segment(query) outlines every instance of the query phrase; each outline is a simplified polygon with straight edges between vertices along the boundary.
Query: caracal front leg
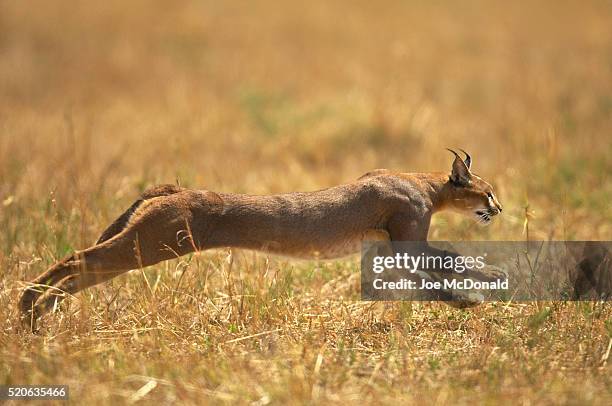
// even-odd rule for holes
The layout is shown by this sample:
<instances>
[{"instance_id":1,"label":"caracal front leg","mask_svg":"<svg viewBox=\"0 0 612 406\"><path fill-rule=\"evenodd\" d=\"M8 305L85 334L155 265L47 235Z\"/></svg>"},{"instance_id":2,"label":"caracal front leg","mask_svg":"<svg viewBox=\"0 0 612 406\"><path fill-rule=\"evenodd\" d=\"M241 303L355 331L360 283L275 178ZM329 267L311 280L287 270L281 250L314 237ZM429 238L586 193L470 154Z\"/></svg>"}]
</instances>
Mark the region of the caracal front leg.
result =
<instances>
[{"instance_id":1,"label":"caracal front leg","mask_svg":"<svg viewBox=\"0 0 612 406\"><path fill-rule=\"evenodd\" d=\"M427 242L427 236L431 219L431 215L427 214L420 216L413 213L398 213L389 220L388 227L391 243L414 242L418 246L418 242L422 242L417 256L422 252L426 255L440 255L441 251L430 246ZM473 307L483 302L483 296L477 293L460 291L452 291L441 289L434 291L428 291L432 295L434 300L441 300L453 307L460 308ZM422 279L433 282L443 282L443 272L428 272L419 270L415 272ZM395 249L401 249L401 247L392 246ZM410 253L414 256L415 252Z\"/></svg>"}]
</instances>

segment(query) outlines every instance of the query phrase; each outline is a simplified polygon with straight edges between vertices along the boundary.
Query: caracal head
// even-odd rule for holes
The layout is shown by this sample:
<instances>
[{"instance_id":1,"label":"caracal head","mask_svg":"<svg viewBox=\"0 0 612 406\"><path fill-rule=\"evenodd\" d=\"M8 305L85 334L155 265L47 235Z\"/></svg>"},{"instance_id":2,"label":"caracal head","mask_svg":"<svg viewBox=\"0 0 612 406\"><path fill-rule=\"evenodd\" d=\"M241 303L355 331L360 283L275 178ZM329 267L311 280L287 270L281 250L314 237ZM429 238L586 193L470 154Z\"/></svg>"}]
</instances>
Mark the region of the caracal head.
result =
<instances>
[{"instance_id":1,"label":"caracal head","mask_svg":"<svg viewBox=\"0 0 612 406\"><path fill-rule=\"evenodd\" d=\"M470 171L472 158L465 151L461 150L466 156L465 160L461 159L459 155L454 151L449 149L455 156L449 180L451 191L450 208L473 218L479 223L483 225L488 225L494 217L502 212L502 207L495 194L491 185Z\"/></svg>"}]
</instances>

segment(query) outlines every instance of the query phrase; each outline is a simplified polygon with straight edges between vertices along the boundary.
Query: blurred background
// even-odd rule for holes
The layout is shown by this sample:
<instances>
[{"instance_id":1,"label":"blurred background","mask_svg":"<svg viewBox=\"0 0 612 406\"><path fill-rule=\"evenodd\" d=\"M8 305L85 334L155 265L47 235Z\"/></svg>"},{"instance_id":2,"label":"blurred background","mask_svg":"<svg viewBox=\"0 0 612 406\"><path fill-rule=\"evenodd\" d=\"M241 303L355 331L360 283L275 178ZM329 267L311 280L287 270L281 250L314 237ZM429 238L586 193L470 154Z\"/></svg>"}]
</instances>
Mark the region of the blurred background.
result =
<instances>
[{"instance_id":1,"label":"blurred background","mask_svg":"<svg viewBox=\"0 0 612 406\"><path fill-rule=\"evenodd\" d=\"M356 258L335 262L295 261L231 250L214 250L137 270L67 300L43 321L40 335L21 329L15 304L25 284L69 252L90 246L102 230L150 185L177 182L186 187L255 194L314 190L348 182L377 167L409 172L450 171L453 156L444 148L462 148L473 154L473 170L493 184L505 211L489 228L452 213L435 216L429 238L440 240L611 240L612 234L612 3L608 1L275 1L24 1L0 1L0 384L68 384L71 398L85 404L181 403L296 404L475 404L611 404L612 319L609 302L492 303L461 311L439 303L373 303L359 300L359 265Z\"/></svg>"},{"instance_id":2,"label":"blurred background","mask_svg":"<svg viewBox=\"0 0 612 406\"><path fill-rule=\"evenodd\" d=\"M318 189L350 181L370 170L381 167L410 172L450 170L452 158L444 147L460 147L473 154L474 171L493 183L506 209L496 224L483 229L453 214L436 218L431 239L609 239L611 235L612 163L612 7L609 1L488 2L396 1L279 2L269 1L108 1L102 2L44 1L3 1L0 11L0 256L27 255L43 244L55 255L90 245L104 226L131 203L142 189L154 184L180 182L183 186L229 192L268 193Z\"/></svg>"}]
</instances>

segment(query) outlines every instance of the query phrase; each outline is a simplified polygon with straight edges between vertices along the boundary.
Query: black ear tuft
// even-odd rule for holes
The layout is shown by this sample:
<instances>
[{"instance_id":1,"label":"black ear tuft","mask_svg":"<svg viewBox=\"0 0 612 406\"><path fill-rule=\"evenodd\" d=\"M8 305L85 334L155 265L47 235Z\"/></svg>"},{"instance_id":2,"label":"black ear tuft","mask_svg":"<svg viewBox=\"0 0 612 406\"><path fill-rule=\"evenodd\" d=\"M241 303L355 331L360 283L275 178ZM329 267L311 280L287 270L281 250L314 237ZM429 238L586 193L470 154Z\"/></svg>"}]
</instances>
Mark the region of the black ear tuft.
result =
<instances>
[{"instance_id":1,"label":"black ear tuft","mask_svg":"<svg viewBox=\"0 0 612 406\"><path fill-rule=\"evenodd\" d=\"M471 167L472 160L471 157L465 150L461 149L460 149L465 155L464 163L465 163L467 168L470 169Z\"/></svg>"}]
</instances>

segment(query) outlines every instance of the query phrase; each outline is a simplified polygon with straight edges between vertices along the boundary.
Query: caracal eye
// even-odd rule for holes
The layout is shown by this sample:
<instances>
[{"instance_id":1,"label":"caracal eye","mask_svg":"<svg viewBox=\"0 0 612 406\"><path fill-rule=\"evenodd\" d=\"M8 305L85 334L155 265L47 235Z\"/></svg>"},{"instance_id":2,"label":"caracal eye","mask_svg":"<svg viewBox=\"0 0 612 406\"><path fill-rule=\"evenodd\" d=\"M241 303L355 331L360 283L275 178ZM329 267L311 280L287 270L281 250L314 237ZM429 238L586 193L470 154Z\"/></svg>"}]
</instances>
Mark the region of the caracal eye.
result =
<instances>
[{"instance_id":1,"label":"caracal eye","mask_svg":"<svg viewBox=\"0 0 612 406\"><path fill-rule=\"evenodd\" d=\"M487 192L487 197L492 200L493 198L493 194L491 192Z\"/></svg>"}]
</instances>

